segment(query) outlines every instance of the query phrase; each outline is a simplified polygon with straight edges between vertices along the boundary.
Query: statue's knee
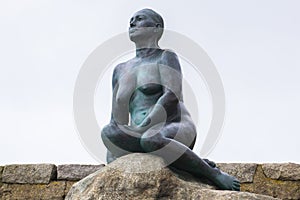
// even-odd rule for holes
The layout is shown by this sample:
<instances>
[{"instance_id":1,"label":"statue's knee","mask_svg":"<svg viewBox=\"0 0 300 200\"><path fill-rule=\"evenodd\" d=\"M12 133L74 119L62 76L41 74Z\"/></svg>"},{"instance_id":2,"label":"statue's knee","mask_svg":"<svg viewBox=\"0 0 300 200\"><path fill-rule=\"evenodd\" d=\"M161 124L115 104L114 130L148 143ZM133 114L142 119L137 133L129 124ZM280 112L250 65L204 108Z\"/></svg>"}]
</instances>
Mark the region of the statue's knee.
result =
<instances>
[{"instance_id":1,"label":"statue's knee","mask_svg":"<svg viewBox=\"0 0 300 200\"><path fill-rule=\"evenodd\" d=\"M158 150L159 149L163 147L162 142L158 136L154 136L148 137L143 135L140 140L140 144L144 151L146 152L150 152Z\"/></svg>"},{"instance_id":2,"label":"statue's knee","mask_svg":"<svg viewBox=\"0 0 300 200\"><path fill-rule=\"evenodd\" d=\"M104 138L102 137L107 137L109 135L110 131L109 132L110 128L109 126L111 125L107 125L103 127L101 131L101 137Z\"/></svg>"},{"instance_id":3,"label":"statue's knee","mask_svg":"<svg viewBox=\"0 0 300 200\"><path fill-rule=\"evenodd\" d=\"M117 137L117 133L111 124L110 124L108 125L107 125L102 129L101 134L102 140L113 140Z\"/></svg>"},{"instance_id":4,"label":"statue's knee","mask_svg":"<svg viewBox=\"0 0 300 200\"><path fill-rule=\"evenodd\" d=\"M112 162L118 158L114 155L108 150L107 149L107 154L106 159L108 164Z\"/></svg>"}]
</instances>

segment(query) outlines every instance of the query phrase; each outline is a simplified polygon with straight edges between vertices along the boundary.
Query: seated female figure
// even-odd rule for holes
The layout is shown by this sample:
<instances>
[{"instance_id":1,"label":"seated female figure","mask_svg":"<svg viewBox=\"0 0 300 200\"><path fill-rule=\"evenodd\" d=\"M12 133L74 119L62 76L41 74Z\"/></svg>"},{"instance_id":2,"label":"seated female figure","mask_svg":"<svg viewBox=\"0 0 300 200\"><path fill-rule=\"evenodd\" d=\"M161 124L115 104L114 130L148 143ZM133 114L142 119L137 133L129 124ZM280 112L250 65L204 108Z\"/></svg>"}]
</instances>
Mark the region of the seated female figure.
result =
<instances>
[{"instance_id":1,"label":"seated female figure","mask_svg":"<svg viewBox=\"0 0 300 200\"><path fill-rule=\"evenodd\" d=\"M101 135L104 143L108 150L108 155L107 159L109 163L116 158L134 152L145 152L154 154L162 157L167 163L176 168L190 173L198 177L205 177L209 179L221 189L234 190L240 190L240 184L238 180L216 168L214 163L207 160L203 160L192 151L196 138L196 128L183 102L182 91L182 77L181 68L177 56L174 52L162 49L158 46L158 42L163 32L164 25L162 17L151 9L143 9L134 14L130 21L129 36L136 46L136 56L124 63L117 65L114 70L112 79L113 95L112 111L110 124L104 127Z\"/></svg>"}]
</instances>

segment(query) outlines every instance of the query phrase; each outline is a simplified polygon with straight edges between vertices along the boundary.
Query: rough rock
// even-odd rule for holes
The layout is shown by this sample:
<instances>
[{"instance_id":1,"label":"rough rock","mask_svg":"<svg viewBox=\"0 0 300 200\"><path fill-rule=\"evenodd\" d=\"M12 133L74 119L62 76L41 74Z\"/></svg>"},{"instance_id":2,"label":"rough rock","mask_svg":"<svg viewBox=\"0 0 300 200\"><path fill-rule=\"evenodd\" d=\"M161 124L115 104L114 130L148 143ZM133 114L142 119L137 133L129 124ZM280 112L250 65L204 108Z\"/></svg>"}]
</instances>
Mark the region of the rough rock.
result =
<instances>
[{"instance_id":1,"label":"rough rock","mask_svg":"<svg viewBox=\"0 0 300 200\"><path fill-rule=\"evenodd\" d=\"M181 198L184 199L188 199L207 200L273 200L278 199L268 196L264 195L260 195L246 192L239 192L227 191L215 190L211 190L203 189L202 191L201 189L199 194L194 196L191 198Z\"/></svg>"},{"instance_id":2,"label":"rough rock","mask_svg":"<svg viewBox=\"0 0 300 200\"><path fill-rule=\"evenodd\" d=\"M300 198L300 181L290 181L276 180L269 178L265 176L261 165L260 164L257 168L254 178L253 183L246 183L242 184L242 188L240 188L244 191L251 192L259 194L269 195L277 198L299 200Z\"/></svg>"},{"instance_id":3,"label":"rough rock","mask_svg":"<svg viewBox=\"0 0 300 200\"><path fill-rule=\"evenodd\" d=\"M274 198L268 196L252 194L245 192L239 192L215 190L215 187L209 184L206 184L186 173L176 174L180 171L175 172L166 167L164 162L161 158L148 154L134 153L120 158L80 181L74 184L66 197L66 200L93 199L161 199L198 199L202 200L213 199L217 200L222 199L233 199L270 200Z\"/></svg>"},{"instance_id":4,"label":"rough rock","mask_svg":"<svg viewBox=\"0 0 300 200\"><path fill-rule=\"evenodd\" d=\"M269 164L263 164L262 167L263 171L266 176L266 177L278 180L282 180L299 181L300 179L300 164L290 163L281 163L283 164L277 163L271 163Z\"/></svg>"},{"instance_id":5,"label":"rough rock","mask_svg":"<svg viewBox=\"0 0 300 200\"><path fill-rule=\"evenodd\" d=\"M52 164L25 164L23 165L6 165L4 168L2 176L2 182L5 183L31 183L29 184L39 183L48 184L51 180L55 180L56 178L56 166Z\"/></svg>"},{"instance_id":6,"label":"rough rock","mask_svg":"<svg viewBox=\"0 0 300 200\"><path fill-rule=\"evenodd\" d=\"M58 182L54 181L56 182L52 182L49 184L3 184L0 188L0 199L3 200L13 200L11 199L18 200L24 199L37 200L63 200L65 195L65 191L64 190L65 186L65 182Z\"/></svg>"},{"instance_id":7,"label":"rough rock","mask_svg":"<svg viewBox=\"0 0 300 200\"><path fill-rule=\"evenodd\" d=\"M65 195L66 196L70 189L71 189L72 185L76 183L76 181L66 181L65 192L64 191Z\"/></svg>"},{"instance_id":8,"label":"rough rock","mask_svg":"<svg viewBox=\"0 0 300 200\"><path fill-rule=\"evenodd\" d=\"M2 185L2 173L4 168L3 166L0 166L0 189ZM0 196L1 197L1 196ZM1 199L1 198L0 198Z\"/></svg>"},{"instance_id":9,"label":"rough rock","mask_svg":"<svg viewBox=\"0 0 300 200\"><path fill-rule=\"evenodd\" d=\"M91 174L103 167L105 165L85 165L73 164L69 164L67 165L58 165L57 168L57 179L60 180L69 180L73 181L80 180L89 175L90 174Z\"/></svg>"},{"instance_id":10,"label":"rough rock","mask_svg":"<svg viewBox=\"0 0 300 200\"><path fill-rule=\"evenodd\" d=\"M231 175L236 177L241 183L250 183L254 180L253 179L257 166L257 164L251 163L221 163L217 164L218 169L219 168L223 171Z\"/></svg>"},{"instance_id":11,"label":"rough rock","mask_svg":"<svg viewBox=\"0 0 300 200\"><path fill-rule=\"evenodd\" d=\"M2 166L0 166L0 184L2 181L2 174L4 167Z\"/></svg>"}]
</instances>

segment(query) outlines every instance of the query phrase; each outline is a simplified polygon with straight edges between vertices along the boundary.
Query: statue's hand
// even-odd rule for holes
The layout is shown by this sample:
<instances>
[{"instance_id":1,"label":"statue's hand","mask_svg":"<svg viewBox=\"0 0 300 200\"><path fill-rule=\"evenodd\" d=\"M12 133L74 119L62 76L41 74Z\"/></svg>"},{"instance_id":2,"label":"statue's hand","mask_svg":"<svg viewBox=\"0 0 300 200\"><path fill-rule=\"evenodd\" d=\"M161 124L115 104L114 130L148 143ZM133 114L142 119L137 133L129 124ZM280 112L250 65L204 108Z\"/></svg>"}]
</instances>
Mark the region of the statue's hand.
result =
<instances>
[{"instance_id":1,"label":"statue's hand","mask_svg":"<svg viewBox=\"0 0 300 200\"><path fill-rule=\"evenodd\" d=\"M122 126L126 129L124 130L131 131L141 133L145 132L148 129L152 126L151 121L152 120L148 117L144 119L140 124L136 126L137 125L133 126L124 125Z\"/></svg>"},{"instance_id":2,"label":"statue's hand","mask_svg":"<svg viewBox=\"0 0 300 200\"><path fill-rule=\"evenodd\" d=\"M140 124L132 126L128 126L126 125L124 126L127 130L136 132L141 133L145 132L145 131L151 127L151 119L149 118L145 118Z\"/></svg>"},{"instance_id":3,"label":"statue's hand","mask_svg":"<svg viewBox=\"0 0 300 200\"><path fill-rule=\"evenodd\" d=\"M134 126L130 126L124 125L124 128L128 130L126 131L131 131L139 133L142 133L146 130L148 129L146 127Z\"/></svg>"},{"instance_id":4,"label":"statue's hand","mask_svg":"<svg viewBox=\"0 0 300 200\"><path fill-rule=\"evenodd\" d=\"M151 121L151 118L147 117L146 117L139 126L140 127L145 127L149 125L150 125Z\"/></svg>"}]
</instances>

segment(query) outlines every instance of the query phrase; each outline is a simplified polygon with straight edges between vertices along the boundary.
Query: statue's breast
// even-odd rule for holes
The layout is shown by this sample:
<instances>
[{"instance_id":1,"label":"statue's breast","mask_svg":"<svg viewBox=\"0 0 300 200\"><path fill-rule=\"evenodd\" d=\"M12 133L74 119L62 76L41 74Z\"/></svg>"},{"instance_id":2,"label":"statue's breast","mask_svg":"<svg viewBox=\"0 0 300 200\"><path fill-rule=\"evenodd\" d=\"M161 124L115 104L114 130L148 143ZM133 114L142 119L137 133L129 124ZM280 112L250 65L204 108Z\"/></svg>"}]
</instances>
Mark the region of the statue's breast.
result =
<instances>
[{"instance_id":1,"label":"statue's breast","mask_svg":"<svg viewBox=\"0 0 300 200\"><path fill-rule=\"evenodd\" d=\"M146 95L150 95L160 93L163 91L163 86L159 84L153 83L150 83L143 85L138 88L138 90L145 94Z\"/></svg>"},{"instance_id":2,"label":"statue's breast","mask_svg":"<svg viewBox=\"0 0 300 200\"><path fill-rule=\"evenodd\" d=\"M148 88L152 91L153 88L154 90L156 86L153 85L157 84L159 85L161 84L159 71L158 64L156 63L145 63L136 67L136 72L137 88Z\"/></svg>"},{"instance_id":3,"label":"statue's breast","mask_svg":"<svg viewBox=\"0 0 300 200\"><path fill-rule=\"evenodd\" d=\"M120 75L118 81L118 87L116 87L117 91L116 96L116 100L118 103L122 103L129 102L129 100L131 96L136 88L136 73L132 70L129 68L125 68Z\"/></svg>"}]
</instances>

